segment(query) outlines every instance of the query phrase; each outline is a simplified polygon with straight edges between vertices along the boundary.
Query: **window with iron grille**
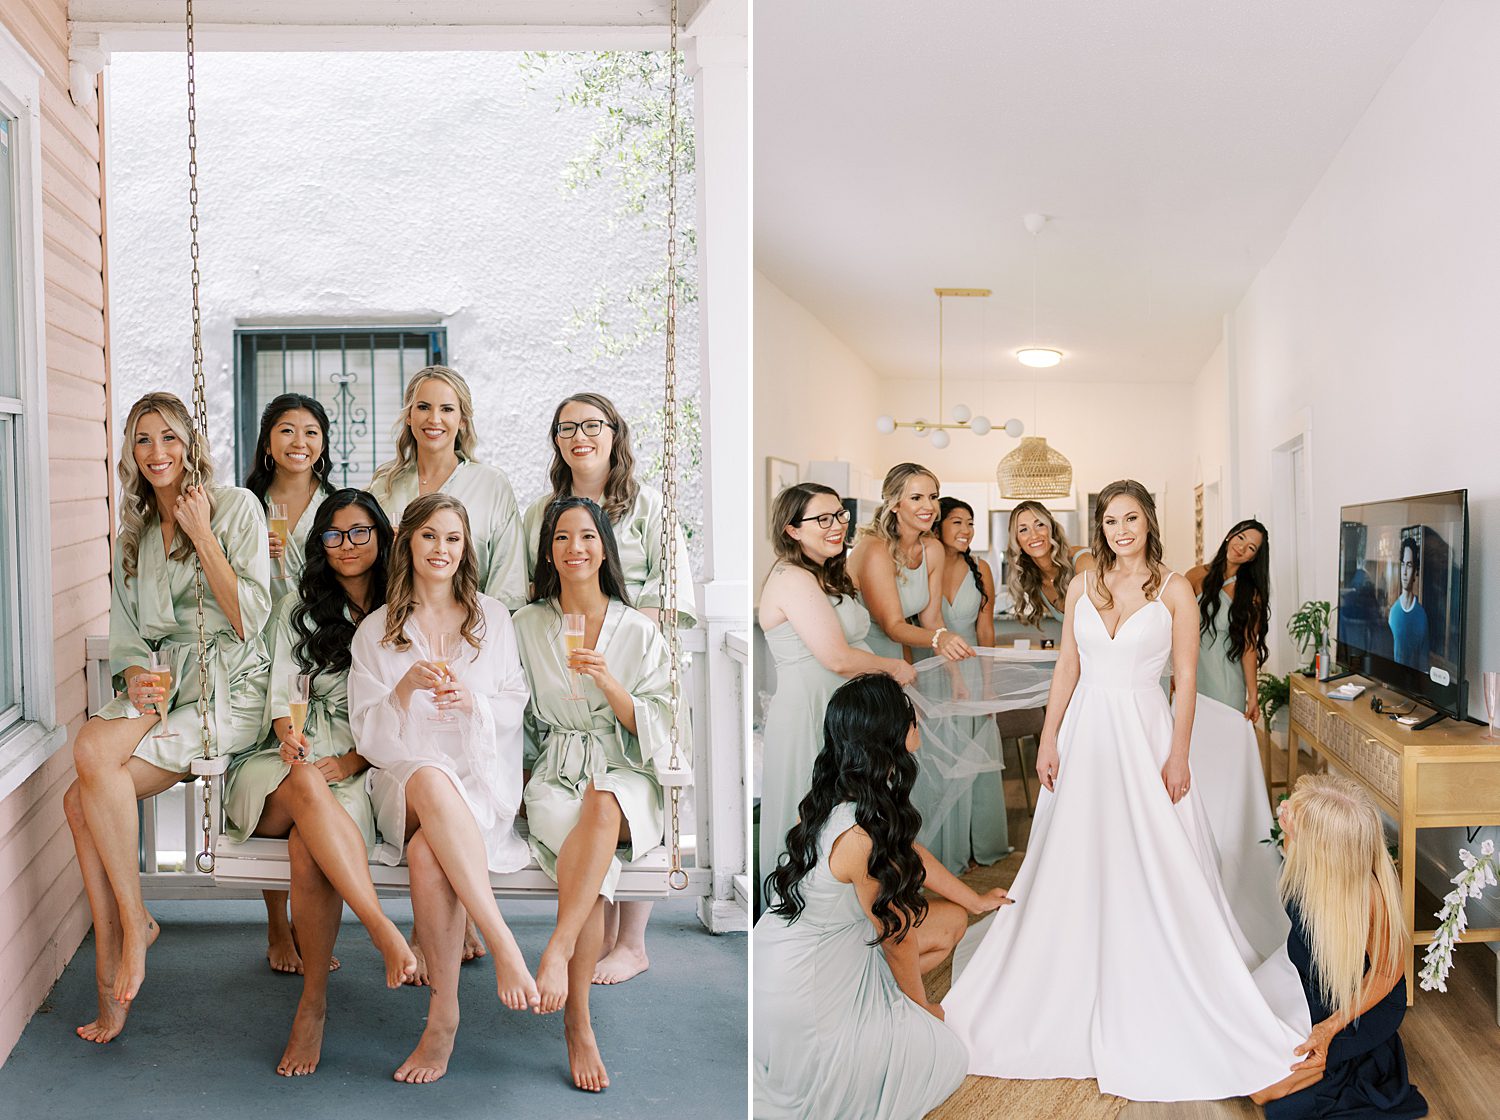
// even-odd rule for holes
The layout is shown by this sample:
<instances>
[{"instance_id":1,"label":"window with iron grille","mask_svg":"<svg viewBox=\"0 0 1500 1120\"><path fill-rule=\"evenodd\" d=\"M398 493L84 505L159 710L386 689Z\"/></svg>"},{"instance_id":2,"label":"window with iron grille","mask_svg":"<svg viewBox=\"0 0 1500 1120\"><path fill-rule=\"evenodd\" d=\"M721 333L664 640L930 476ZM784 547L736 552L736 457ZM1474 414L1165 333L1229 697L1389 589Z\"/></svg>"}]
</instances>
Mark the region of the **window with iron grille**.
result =
<instances>
[{"instance_id":1,"label":"window with iron grille","mask_svg":"<svg viewBox=\"0 0 1500 1120\"><path fill-rule=\"evenodd\" d=\"M395 453L391 431L398 415L407 379L426 365L446 363L446 328L438 326L343 328L245 328L235 331L236 422L238 433L238 477L243 482L251 467L262 409L277 395L294 391L320 400L329 416L330 481L335 487L366 486L376 467Z\"/></svg>"}]
</instances>

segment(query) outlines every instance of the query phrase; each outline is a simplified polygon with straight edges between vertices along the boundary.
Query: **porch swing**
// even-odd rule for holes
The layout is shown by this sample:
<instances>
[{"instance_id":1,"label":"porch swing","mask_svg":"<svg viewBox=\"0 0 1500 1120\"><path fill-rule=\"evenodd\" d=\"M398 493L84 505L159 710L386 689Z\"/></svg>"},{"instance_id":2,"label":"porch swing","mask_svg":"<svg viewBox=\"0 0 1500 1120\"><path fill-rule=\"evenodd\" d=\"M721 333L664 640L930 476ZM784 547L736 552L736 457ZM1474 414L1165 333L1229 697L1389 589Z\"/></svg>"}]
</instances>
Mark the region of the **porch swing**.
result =
<instances>
[{"instance_id":1,"label":"porch swing","mask_svg":"<svg viewBox=\"0 0 1500 1120\"><path fill-rule=\"evenodd\" d=\"M623 866L615 896L617 900L655 900L686 889L689 879L681 860L680 800L694 780L680 735L682 695L682 644L677 628L678 578L675 542L678 527L677 484L676 313L677 309L676 166L678 135L678 0L671 0L669 52L666 317L665 328L663 470L662 488L664 511L660 546L665 563L660 579L662 609L659 620L670 655L670 760L656 774L671 803L666 841ZM201 846L195 857L196 869L220 886L285 889L289 886L289 859L286 840L255 838L236 843L223 830L222 788L230 757L216 753L209 716L210 677L204 619L202 570L196 559L198 710L204 754L190 765L191 779L201 783ZM186 0L186 37L193 356L192 409L195 429L206 440L208 433L201 322L193 0ZM490 873L491 887L497 897L556 897L556 885L533 858L526 868L510 873ZM371 862L370 871L376 889L384 894L409 891L408 868Z\"/></svg>"}]
</instances>

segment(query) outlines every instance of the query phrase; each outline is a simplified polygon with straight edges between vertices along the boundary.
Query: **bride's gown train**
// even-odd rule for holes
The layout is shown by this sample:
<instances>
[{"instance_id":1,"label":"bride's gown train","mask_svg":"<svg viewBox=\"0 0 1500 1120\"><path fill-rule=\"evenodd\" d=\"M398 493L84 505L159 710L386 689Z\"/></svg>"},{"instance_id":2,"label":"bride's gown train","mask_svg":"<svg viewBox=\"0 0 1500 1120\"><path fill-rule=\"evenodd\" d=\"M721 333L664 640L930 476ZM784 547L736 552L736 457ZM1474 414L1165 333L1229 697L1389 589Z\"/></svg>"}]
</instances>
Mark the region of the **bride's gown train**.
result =
<instances>
[{"instance_id":1,"label":"bride's gown train","mask_svg":"<svg viewBox=\"0 0 1500 1120\"><path fill-rule=\"evenodd\" d=\"M1085 590L1073 620L1082 670L1059 733L1060 764L1055 792L1040 791L1025 859L1009 894L1017 901L972 928L955 953L955 983L943 1003L947 1023L967 1045L973 1074L1019 1079L1097 1078L1101 1091L1137 1100L1200 1100L1245 1095L1285 1078L1310 1027L1307 1000L1283 945L1263 961L1239 929L1224 893L1211 834L1195 792L1172 804L1160 774L1170 751L1172 717L1158 681L1171 650L1172 614L1158 597L1122 620L1113 639Z\"/></svg>"}]
</instances>

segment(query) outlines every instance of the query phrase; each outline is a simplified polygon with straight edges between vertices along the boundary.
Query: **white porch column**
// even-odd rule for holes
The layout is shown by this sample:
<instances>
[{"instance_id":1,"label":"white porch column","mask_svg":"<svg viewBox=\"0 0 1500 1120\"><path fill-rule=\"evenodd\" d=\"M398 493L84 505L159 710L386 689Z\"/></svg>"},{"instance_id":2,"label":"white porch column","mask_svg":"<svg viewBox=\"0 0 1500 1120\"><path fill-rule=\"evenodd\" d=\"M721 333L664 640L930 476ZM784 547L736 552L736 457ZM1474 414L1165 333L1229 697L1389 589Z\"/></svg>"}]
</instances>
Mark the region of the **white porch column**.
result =
<instances>
[{"instance_id":1,"label":"white porch column","mask_svg":"<svg viewBox=\"0 0 1500 1120\"><path fill-rule=\"evenodd\" d=\"M700 902L700 919L713 932L748 930L747 767L749 687L740 696L740 671L725 642L734 633L743 641L748 628L751 488L747 467L750 455L750 277L748 15L745 0L710 0L689 24L685 55L694 80L702 414L706 530L703 614L707 629L706 667L709 726L695 728L700 862L713 868L713 893Z\"/></svg>"}]
</instances>

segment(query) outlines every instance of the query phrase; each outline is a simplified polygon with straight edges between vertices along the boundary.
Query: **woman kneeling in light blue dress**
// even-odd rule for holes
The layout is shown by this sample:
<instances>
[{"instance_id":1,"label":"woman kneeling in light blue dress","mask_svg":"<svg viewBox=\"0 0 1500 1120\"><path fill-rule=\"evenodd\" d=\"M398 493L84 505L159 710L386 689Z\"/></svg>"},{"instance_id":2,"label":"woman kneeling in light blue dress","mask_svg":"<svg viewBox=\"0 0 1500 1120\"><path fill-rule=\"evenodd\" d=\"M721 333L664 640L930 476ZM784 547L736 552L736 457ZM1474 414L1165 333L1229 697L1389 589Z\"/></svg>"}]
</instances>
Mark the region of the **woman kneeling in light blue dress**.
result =
<instances>
[{"instance_id":1,"label":"woman kneeling in light blue dress","mask_svg":"<svg viewBox=\"0 0 1500 1120\"><path fill-rule=\"evenodd\" d=\"M385 959L388 986L396 987L416 972L416 960L404 938L380 907L366 861L376 842L373 810L363 777L369 765L355 748L347 696L352 644L358 622L385 602L386 571L393 533L377 502L366 492L345 488L326 498L309 526L298 593L282 598L268 632L273 658L268 711L272 731L263 747L236 757L226 779L225 812L231 837L240 842L253 835L289 840L293 920L300 936L304 983L289 1041L276 1071L284 1076L308 1075L318 1067L325 1016L328 974L344 901L349 902ZM308 702L300 735L292 727L289 697L292 676L309 675Z\"/></svg>"},{"instance_id":2,"label":"woman kneeling in light blue dress","mask_svg":"<svg viewBox=\"0 0 1500 1120\"><path fill-rule=\"evenodd\" d=\"M942 1008L927 1001L921 976L944 960L967 926L961 899L972 913L990 911L1008 901L1000 888L980 896L935 865L914 842L921 820L909 797L919 769L914 754L919 745L915 711L899 684L884 674L864 674L839 687L827 704L823 746L814 765L811 789L800 804L800 820L786 836L787 851L769 882L776 902L754 929L753 1116L767 1120L819 1120L830 1117L859 1117L863 1120L917 1120L957 1090L968 1068L964 1043L944 1025ZM928 902L921 892L930 874L932 889L954 900Z\"/></svg>"},{"instance_id":3,"label":"woman kneeling in light blue dress","mask_svg":"<svg viewBox=\"0 0 1500 1120\"><path fill-rule=\"evenodd\" d=\"M629 606L611 523L600 507L589 499L569 496L551 504L542 523L533 602L515 614L514 623L531 695L526 719L540 750L524 793L532 852L559 886L558 919L536 972L542 1013L563 1009L571 1074L578 1088L599 1092L610 1083L592 1031L589 1010L589 989L603 936L604 902L612 899L622 866L615 850L627 846L634 860L662 842L665 797L655 771L666 763L671 750L670 653L654 622ZM582 646L569 652L564 643L564 615L583 616Z\"/></svg>"}]
</instances>

